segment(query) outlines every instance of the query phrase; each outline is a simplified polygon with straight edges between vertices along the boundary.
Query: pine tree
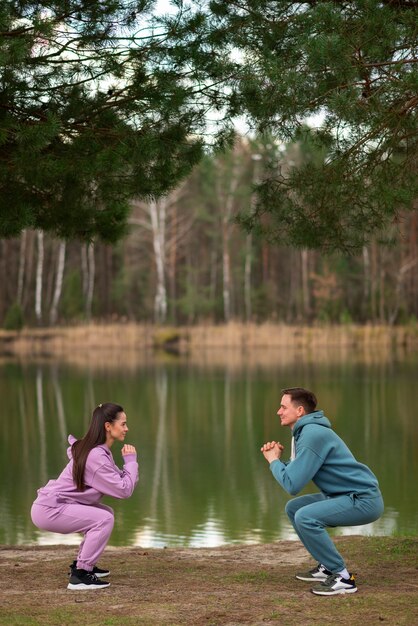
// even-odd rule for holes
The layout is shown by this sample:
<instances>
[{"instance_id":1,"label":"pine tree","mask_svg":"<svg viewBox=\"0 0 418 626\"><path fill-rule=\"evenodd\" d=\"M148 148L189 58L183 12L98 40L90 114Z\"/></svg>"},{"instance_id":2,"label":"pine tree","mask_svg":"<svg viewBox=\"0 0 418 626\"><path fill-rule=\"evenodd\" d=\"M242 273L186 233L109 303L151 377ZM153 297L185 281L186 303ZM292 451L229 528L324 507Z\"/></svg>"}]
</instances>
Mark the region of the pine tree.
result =
<instances>
[{"instance_id":1,"label":"pine tree","mask_svg":"<svg viewBox=\"0 0 418 626\"><path fill-rule=\"evenodd\" d=\"M174 187L191 169L202 155L202 140L198 137L202 127L203 111L208 107L208 97L196 85L188 60L188 38L182 35L174 38L170 34L193 32L193 13L179 10L166 18L153 14L155 2L143 0L59 0L48 2L33 0L12 0L0 4L0 237L14 237L27 227L49 231L60 237L90 240L97 236L105 241L114 242L125 232L130 198L159 196Z\"/></svg>"},{"instance_id":2,"label":"pine tree","mask_svg":"<svg viewBox=\"0 0 418 626\"><path fill-rule=\"evenodd\" d=\"M360 248L371 236L396 221L401 209L410 209L417 194L417 106L418 102L417 45L417 2L396 0L362 0L343 2L314 0L305 2L257 0L211 0L207 22L212 40L216 39L219 49L229 51L235 63L235 72L230 74L229 115L246 114L252 125L259 131L271 130L281 142L293 141L308 116L319 116L322 121L321 128L315 135L315 142L326 154L322 162L306 163L283 177L277 164L260 186L258 208L246 222L247 228L257 230L278 241L286 240L299 246L351 250Z\"/></svg>"}]
</instances>

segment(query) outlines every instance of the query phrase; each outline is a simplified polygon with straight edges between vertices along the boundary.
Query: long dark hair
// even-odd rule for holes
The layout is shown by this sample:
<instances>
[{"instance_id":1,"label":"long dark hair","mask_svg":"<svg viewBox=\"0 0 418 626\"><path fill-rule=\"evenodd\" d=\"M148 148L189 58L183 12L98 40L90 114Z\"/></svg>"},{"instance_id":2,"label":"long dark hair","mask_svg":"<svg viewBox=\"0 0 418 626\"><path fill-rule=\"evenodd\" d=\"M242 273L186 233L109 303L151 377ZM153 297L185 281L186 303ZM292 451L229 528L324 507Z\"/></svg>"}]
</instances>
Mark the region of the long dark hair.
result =
<instances>
[{"instance_id":1,"label":"long dark hair","mask_svg":"<svg viewBox=\"0 0 418 626\"><path fill-rule=\"evenodd\" d=\"M84 491L85 487L84 476L86 462L88 454L93 448L106 442L106 434L105 423L108 422L112 423L118 419L118 415L124 411L122 406L112 403L104 403L96 407L93 412L91 422L88 430L84 437L76 441L72 446L73 468L73 479L76 486L79 491Z\"/></svg>"}]
</instances>

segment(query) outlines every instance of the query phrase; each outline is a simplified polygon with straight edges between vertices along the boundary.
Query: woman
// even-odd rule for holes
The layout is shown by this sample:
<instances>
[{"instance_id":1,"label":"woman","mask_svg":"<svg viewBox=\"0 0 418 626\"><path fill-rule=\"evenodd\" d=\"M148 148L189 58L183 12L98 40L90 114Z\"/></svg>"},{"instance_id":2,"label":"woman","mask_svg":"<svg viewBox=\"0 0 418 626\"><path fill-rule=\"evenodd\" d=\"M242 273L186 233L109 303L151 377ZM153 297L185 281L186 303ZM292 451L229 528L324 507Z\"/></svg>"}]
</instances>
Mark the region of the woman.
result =
<instances>
[{"instance_id":1,"label":"woman","mask_svg":"<svg viewBox=\"0 0 418 626\"><path fill-rule=\"evenodd\" d=\"M90 426L84 437L77 441L71 434L68 439L70 446L67 452L70 461L57 479L48 481L47 485L38 490L38 496L32 506L31 513L32 521L39 529L60 533L80 532L84 534L84 538L80 546L77 559L71 566L71 574L68 586L70 590L101 589L109 586L109 583L100 579L110 574L108 570L99 569L96 565L107 544L114 525L114 514L110 507L100 503L102 496L107 495L119 498L127 498L131 496L138 480L138 466L135 446L124 445L121 451L124 462L123 470L119 469L114 462L110 449L115 440L123 442L128 431L126 414L121 406L111 403L101 404L94 410Z\"/></svg>"}]
</instances>

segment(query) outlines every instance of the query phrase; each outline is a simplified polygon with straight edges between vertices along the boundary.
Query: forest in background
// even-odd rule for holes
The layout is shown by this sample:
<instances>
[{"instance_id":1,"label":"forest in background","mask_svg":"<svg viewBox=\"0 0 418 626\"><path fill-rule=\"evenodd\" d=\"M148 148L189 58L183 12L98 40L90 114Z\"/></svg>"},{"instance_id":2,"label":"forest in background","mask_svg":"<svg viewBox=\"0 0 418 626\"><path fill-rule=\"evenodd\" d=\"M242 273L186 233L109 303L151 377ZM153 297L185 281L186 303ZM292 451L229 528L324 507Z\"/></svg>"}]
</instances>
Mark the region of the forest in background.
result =
<instances>
[{"instance_id":1,"label":"forest in background","mask_svg":"<svg viewBox=\"0 0 418 626\"><path fill-rule=\"evenodd\" d=\"M13 329L66 325L94 321L128 321L166 325L281 322L289 324L340 323L404 324L417 321L417 155L418 65L416 3L370 0L342 3L326 1L306 2L171 0L164 11L155 0L51 1L11 0L0 8L0 328ZM236 136L243 122L250 136Z\"/></svg>"},{"instance_id":2,"label":"forest in background","mask_svg":"<svg viewBox=\"0 0 418 626\"><path fill-rule=\"evenodd\" d=\"M60 240L43 231L25 229L19 237L0 240L0 324L7 329L18 329L24 326L49 326L94 320L151 322L159 324L189 324L237 321L300 323L371 323L399 324L415 321L418 316L418 212L408 211L380 236L376 235L357 255L326 254L314 249L298 249L246 232L235 218L250 214L254 201L254 189L275 161L281 174L323 158L307 136L298 142L282 146L267 138L255 140L240 136L232 149L221 154L208 155L174 191L158 199L132 201L128 235L114 246L98 241L90 243Z\"/></svg>"}]
</instances>

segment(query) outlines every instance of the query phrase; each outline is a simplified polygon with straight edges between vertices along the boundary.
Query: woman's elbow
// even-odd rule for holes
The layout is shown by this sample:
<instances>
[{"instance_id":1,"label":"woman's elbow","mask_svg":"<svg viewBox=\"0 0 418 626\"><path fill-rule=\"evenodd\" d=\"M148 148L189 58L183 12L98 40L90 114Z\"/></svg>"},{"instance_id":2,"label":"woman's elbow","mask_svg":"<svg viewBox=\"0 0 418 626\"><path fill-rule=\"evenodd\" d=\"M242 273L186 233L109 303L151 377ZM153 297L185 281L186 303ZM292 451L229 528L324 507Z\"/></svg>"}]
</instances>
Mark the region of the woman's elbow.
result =
<instances>
[{"instance_id":1,"label":"woman's elbow","mask_svg":"<svg viewBox=\"0 0 418 626\"><path fill-rule=\"evenodd\" d=\"M121 498L126 499L132 496L134 490L134 486L129 486L131 487L128 487L123 490L123 494L121 497Z\"/></svg>"},{"instance_id":2,"label":"woman's elbow","mask_svg":"<svg viewBox=\"0 0 418 626\"><path fill-rule=\"evenodd\" d=\"M118 499L125 499L129 498L132 494L134 490L135 485L133 484L124 484L126 485L122 485L107 494Z\"/></svg>"}]
</instances>

